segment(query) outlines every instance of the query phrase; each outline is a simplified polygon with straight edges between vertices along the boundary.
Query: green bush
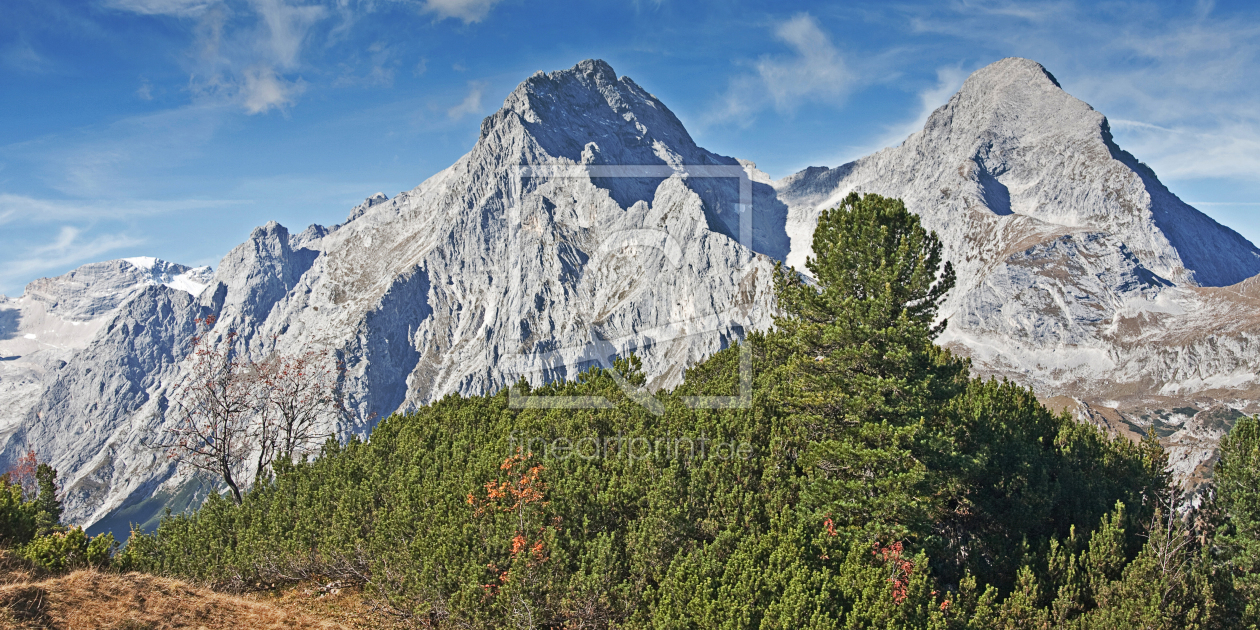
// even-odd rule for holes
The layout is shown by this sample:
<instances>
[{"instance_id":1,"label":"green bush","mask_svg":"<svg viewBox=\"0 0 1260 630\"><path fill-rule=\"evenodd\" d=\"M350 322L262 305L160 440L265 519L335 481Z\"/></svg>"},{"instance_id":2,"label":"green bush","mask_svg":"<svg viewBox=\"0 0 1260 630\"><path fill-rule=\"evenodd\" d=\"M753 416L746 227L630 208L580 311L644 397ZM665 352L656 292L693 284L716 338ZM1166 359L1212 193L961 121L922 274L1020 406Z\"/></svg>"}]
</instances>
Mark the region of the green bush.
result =
<instances>
[{"instance_id":1,"label":"green bush","mask_svg":"<svg viewBox=\"0 0 1260 630\"><path fill-rule=\"evenodd\" d=\"M777 282L784 313L771 332L755 333L688 370L680 387L655 394L663 412L655 415L631 399L611 372L594 368L570 382L514 386L519 393L603 397L613 406L595 409L513 408L506 390L486 396L449 396L407 415L390 416L377 425L369 441L329 442L313 461L281 462L236 504L213 493L196 513L168 515L152 535L134 531L114 566L240 586L323 576L355 580L419 625L445 627L864 628L1132 627L1136 622L1221 628L1204 573L1210 555L1173 522L1155 532L1158 498L1167 492L1166 460L1155 443L1120 440L1043 408L1031 391L1011 384L967 379L965 361L936 346L935 308L952 276L939 260L939 243L909 217L901 203L873 196L846 198L844 207L826 215L814 244L817 288L780 269ZM627 456L620 446L593 458L547 454L561 439L685 436L750 446L744 457ZM740 389L743 351L752 354L754 395L746 408L692 409L690 396L733 396ZM645 381L634 357L616 362L625 383ZM1255 502L1253 489L1226 497L1241 517ZM1249 446L1226 460L1250 471L1256 450ZM1231 531L1252 537L1254 520L1237 520ZM1250 559L1252 547L1238 541L1231 558ZM1161 597L1154 601L1142 584L1159 584Z\"/></svg>"},{"instance_id":2,"label":"green bush","mask_svg":"<svg viewBox=\"0 0 1260 630\"><path fill-rule=\"evenodd\" d=\"M99 568L105 568L109 566L113 555L118 546L118 544L111 533L104 533L91 538L88 544L85 556L87 564L92 567Z\"/></svg>"},{"instance_id":3,"label":"green bush","mask_svg":"<svg viewBox=\"0 0 1260 630\"><path fill-rule=\"evenodd\" d=\"M34 537L37 525L38 509L34 502L24 501L21 487L15 484L10 484L7 480L0 480L0 546L11 547L26 543Z\"/></svg>"},{"instance_id":4,"label":"green bush","mask_svg":"<svg viewBox=\"0 0 1260 630\"><path fill-rule=\"evenodd\" d=\"M89 542L82 528L73 527L63 532L55 532L37 537L19 549L19 554L27 560L40 567L53 572L60 572L86 565Z\"/></svg>"},{"instance_id":5,"label":"green bush","mask_svg":"<svg viewBox=\"0 0 1260 630\"><path fill-rule=\"evenodd\" d=\"M81 528L74 527L36 537L18 549L19 556L50 572L61 572L85 567L104 568L109 566L117 544L112 534L106 533L89 539Z\"/></svg>"}]
</instances>

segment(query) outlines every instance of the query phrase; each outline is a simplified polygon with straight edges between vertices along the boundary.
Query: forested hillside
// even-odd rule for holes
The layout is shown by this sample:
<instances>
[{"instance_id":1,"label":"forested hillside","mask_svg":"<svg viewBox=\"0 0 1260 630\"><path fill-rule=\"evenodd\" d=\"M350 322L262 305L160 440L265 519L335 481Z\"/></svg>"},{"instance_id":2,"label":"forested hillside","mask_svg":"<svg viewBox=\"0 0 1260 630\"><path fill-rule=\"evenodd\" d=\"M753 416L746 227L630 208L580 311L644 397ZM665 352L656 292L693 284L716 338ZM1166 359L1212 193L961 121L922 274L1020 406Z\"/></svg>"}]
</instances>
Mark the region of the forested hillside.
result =
<instances>
[{"instance_id":1,"label":"forested hillside","mask_svg":"<svg viewBox=\"0 0 1260 630\"><path fill-rule=\"evenodd\" d=\"M979 628L1167 628L1256 626L1260 618L1253 596L1260 584L1260 429L1254 419L1240 420L1223 447L1214 492L1198 510L1178 503L1154 438L1135 444L1045 410L1030 391L1009 383L969 379L967 362L934 345L937 307L955 280L938 242L898 200L852 195L820 217L808 266L816 284L780 267L775 282L782 313L771 332L753 334L688 371L682 386L656 394L660 415L626 394L617 381L644 382L635 357L622 359L613 370L592 369L573 382L515 386L515 394L604 396L616 406L591 409L512 408L508 390L485 396L450 396L411 414L383 419L366 442L329 443L310 461L277 460L238 503L215 495L196 513L171 515L152 533L134 532L113 566L205 581L226 589L324 576L361 583L401 618L423 627L829 628L834 627ZM723 409L692 409L688 397L737 395L744 350L752 356L752 401Z\"/></svg>"}]
</instances>

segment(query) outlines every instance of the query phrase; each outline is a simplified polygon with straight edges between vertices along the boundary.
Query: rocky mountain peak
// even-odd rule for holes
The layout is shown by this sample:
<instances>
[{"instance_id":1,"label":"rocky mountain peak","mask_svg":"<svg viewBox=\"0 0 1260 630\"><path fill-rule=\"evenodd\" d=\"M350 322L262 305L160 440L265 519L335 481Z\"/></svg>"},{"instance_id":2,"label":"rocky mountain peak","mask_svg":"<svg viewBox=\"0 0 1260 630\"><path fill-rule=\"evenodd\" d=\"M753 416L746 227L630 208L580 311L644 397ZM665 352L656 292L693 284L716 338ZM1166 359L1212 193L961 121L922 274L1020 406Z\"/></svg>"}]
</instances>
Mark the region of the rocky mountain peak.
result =
<instances>
[{"instance_id":1,"label":"rocky mountain peak","mask_svg":"<svg viewBox=\"0 0 1260 630\"><path fill-rule=\"evenodd\" d=\"M719 155L698 147L682 123L666 105L627 76L618 77L612 67L602 60L590 59L566 69L547 73L539 72L526 79L505 99L503 107L483 121L479 140L467 160L469 167L494 171L495 175L474 178L494 182L502 172L522 165L667 166L682 174L687 166L715 165L740 166L737 159ZM738 202L739 178L690 178L688 187L700 197L709 228L737 240L739 232ZM782 226L786 216L786 207L776 201L769 184L755 182L753 193L760 209L753 219L753 250L780 259L787 254L789 243ZM624 210L640 202L651 204L664 178L592 175L592 183L606 192Z\"/></svg>"},{"instance_id":2,"label":"rocky mountain peak","mask_svg":"<svg viewBox=\"0 0 1260 630\"><path fill-rule=\"evenodd\" d=\"M24 296L44 304L48 312L71 322L83 322L104 316L132 297L140 290L149 285L162 284L195 295L199 294L209 281L212 273L209 267L193 268L151 257L138 257L86 264L61 276L37 279L27 285Z\"/></svg>"},{"instance_id":3,"label":"rocky mountain peak","mask_svg":"<svg viewBox=\"0 0 1260 630\"><path fill-rule=\"evenodd\" d=\"M389 197L382 192L377 192L366 199L351 211L345 222L348 223L358 218L367 212L371 208L388 201ZM323 237L322 233L319 237Z\"/></svg>"},{"instance_id":4,"label":"rocky mountain peak","mask_svg":"<svg viewBox=\"0 0 1260 630\"><path fill-rule=\"evenodd\" d=\"M948 103L935 111L928 121L922 133L933 142L942 142L978 153L982 161L990 157L1001 158L1000 154L1020 150L1026 152L1032 147L1058 149L1067 143L1089 143L1101 159L1109 157L1103 139L1106 119L1089 105L1064 91L1056 79L1040 63L1020 58L1006 58L973 72Z\"/></svg>"},{"instance_id":5,"label":"rocky mountain peak","mask_svg":"<svg viewBox=\"0 0 1260 630\"><path fill-rule=\"evenodd\" d=\"M576 163L601 164L737 164L732 158L721 159L698 147L676 116L660 101L627 77L617 77L612 67L604 61L591 59L579 63L569 69L546 73L539 72L522 82L505 100L502 110L483 125L482 140L494 138L501 129L499 122L509 115L517 116L527 132L551 158L564 158Z\"/></svg>"},{"instance_id":6,"label":"rocky mountain peak","mask_svg":"<svg viewBox=\"0 0 1260 630\"><path fill-rule=\"evenodd\" d=\"M214 279L228 287L228 302L237 306L241 321L256 324L264 320L270 309L292 289L317 256L317 252L307 249L293 250L288 230L277 222L272 221L253 230L248 240L235 248L223 258Z\"/></svg>"},{"instance_id":7,"label":"rocky mountain peak","mask_svg":"<svg viewBox=\"0 0 1260 630\"><path fill-rule=\"evenodd\" d=\"M789 263L799 266L809 252L808 235L819 210L835 204L850 191L871 192L900 197L944 237L949 256L962 265L1018 253L1031 240L1077 232L1113 233L1149 272L1170 282L1204 286L1228 286L1260 272L1260 251L1242 237L1181 201L1159 182L1152 171L1114 143L1105 117L1084 102L1068 94L1043 66L1027 59L1007 58L975 71L952 98L930 116L923 129L911 135L904 143L834 169L806 171L775 184L788 204L810 208L788 222L794 241ZM993 248L993 255L977 256L978 250ZM965 277L978 279L979 265Z\"/></svg>"},{"instance_id":8,"label":"rocky mountain peak","mask_svg":"<svg viewBox=\"0 0 1260 630\"><path fill-rule=\"evenodd\" d=\"M976 71L965 81L959 93L967 94L976 92L989 93L1006 90L1021 91L1053 92L1066 94L1058 81L1046 68L1036 61L1017 57L1008 57L992 63Z\"/></svg>"}]
</instances>

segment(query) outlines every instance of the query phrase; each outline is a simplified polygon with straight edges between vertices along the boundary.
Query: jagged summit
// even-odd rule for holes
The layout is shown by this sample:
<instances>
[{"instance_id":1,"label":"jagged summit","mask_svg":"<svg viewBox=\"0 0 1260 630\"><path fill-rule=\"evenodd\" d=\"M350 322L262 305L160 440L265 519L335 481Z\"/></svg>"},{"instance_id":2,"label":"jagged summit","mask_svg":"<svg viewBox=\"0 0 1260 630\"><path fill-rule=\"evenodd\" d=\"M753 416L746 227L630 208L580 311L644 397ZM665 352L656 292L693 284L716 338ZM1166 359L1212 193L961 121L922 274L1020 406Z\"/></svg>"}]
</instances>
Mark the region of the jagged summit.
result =
<instances>
[{"instance_id":1,"label":"jagged summit","mask_svg":"<svg viewBox=\"0 0 1260 630\"><path fill-rule=\"evenodd\" d=\"M517 115L529 134L550 157L566 159L579 164L738 164L734 159L715 155L698 147L676 116L662 103L628 77L617 77L612 67L603 60L582 61L569 69L547 73L539 72L524 81L506 98L502 109L483 123L482 139L499 129L502 118Z\"/></svg>"},{"instance_id":2,"label":"jagged summit","mask_svg":"<svg viewBox=\"0 0 1260 630\"><path fill-rule=\"evenodd\" d=\"M0 460L0 466L33 447L64 474L67 519L83 524L161 512L163 496L182 496L182 478L140 440L164 427L162 410L177 402L192 337L216 344L232 333L247 354L331 352L343 367L348 417L325 429L342 437L367 434L376 420L451 393L489 392L523 376L535 382L568 378L615 353L637 353L652 387L677 384L684 368L772 321L774 258L802 267L818 212L854 190L902 198L941 238L960 279L942 311L951 321L941 342L973 357L978 373L1007 375L1042 391L1074 395L1072 383L1112 383L1114 394L1253 387L1260 402L1256 323L1235 313L1256 311L1245 288L1205 289L1194 285L1232 284L1258 271L1256 248L1169 194L1150 170L1114 144L1104 116L1065 92L1043 67L1026 59L1004 59L977 72L903 144L836 168L812 168L775 183L744 162L699 148L675 115L652 94L599 59L526 78L482 124L479 139L459 161L392 199L379 192L365 199L336 227L311 226L296 235L271 221L225 256L207 289L195 295L148 283L102 310L87 297L92 325L69 323L52 311L79 298L0 300ZM754 256L735 236L742 217L736 183L688 175L685 166L729 165L752 180ZM618 178L602 166L669 166L671 178ZM150 277L159 262L109 262L110 273ZM568 166L565 176L520 176L521 166ZM50 329L75 343L47 342Z\"/></svg>"},{"instance_id":3,"label":"jagged summit","mask_svg":"<svg viewBox=\"0 0 1260 630\"><path fill-rule=\"evenodd\" d=\"M83 265L61 276L36 279L25 287L24 298L45 303L48 312L69 321L83 322L101 317L112 311L144 287L152 285L163 285L195 295L199 294L209 282L213 271L208 267L194 268L152 257L135 257Z\"/></svg>"},{"instance_id":4,"label":"jagged summit","mask_svg":"<svg viewBox=\"0 0 1260 630\"><path fill-rule=\"evenodd\" d=\"M534 73L509 94L500 110L483 121L481 135L473 154L508 155L522 165L563 164L598 166L670 166L681 172L685 166L740 166L738 159L713 153L698 146L670 108L627 76L618 77L612 67L602 60L590 59L562 71ZM790 243L783 229L787 208L778 202L769 186L757 181L752 189L758 211L753 218L753 250L778 259L786 257ZM709 228L735 239L739 233L737 179L691 179L687 186L700 197ZM639 202L651 202L663 178L595 178L594 182L625 209Z\"/></svg>"},{"instance_id":5,"label":"jagged summit","mask_svg":"<svg viewBox=\"0 0 1260 630\"><path fill-rule=\"evenodd\" d=\"M788 261L799 267L808 253L808 235L819 210L854 190L899 196L924 217L928 225L946 235L952 258L980 263L974 252L982 241L986 248L999 247L984 259L1015 253L1005 250L1039 234L1092 230L1116 234L1149 272L1174 282L1203 286L1228 286L1260 272L1260 251L1242 237L1177 199L1160 183L1151 170L1114 144L1105 116L1066 92L1038 62L1009 57L974 72L954 96L930 116L922 130L911 135L904 143L834 169L803 171L776 184L782 197L799 210L787 223L794 247Z\"/></svg>"},{"instance_id":6,"label":"jagged summit","mask_svg":"<svg viewBox=\"0 0 1260 630\"><path fill-rule=\"evenodd\" d=\"M1008 139L1022 146L1052 142L1099 140L1104 117L1089 105L1064 91L1056 79L1039 63L1024 58L1006 58L974 72L951 99L930 116L922 133L954 143L976 146L996 138ZM935 137L945 132L944 138Z\"/></svg>"},{"instance_id":7,"label":"jagged summit","mask_svg":"<svg viewBox=\"0 0 1260 630\"><path fill-rule=\"evenodd\" d=\"M788 231L794 243L788 262L800 268L810 252L810 236L820 210L834 205L851 192L868 192L899 198L943 239L944 257L956 265L958 282L941 311L950 324L938 342L971 358L976 375L1009 377L1048 398L1059 397L1082 417L1096 420L1105 406L1111 418L1132 418L1110 428L1140 436L1142 418L1167 416L1162 410L1227 401L1237 408L1260 409L1260 349L1254 298L1245 290L1260 271L1260 251L1247 240L1181 201L1160 182L1154 171L1117 145L1104 115L1073 96L1038 62L1010 57L979 69L902 144L835 168L810 168L773 184L789 207ZM1197 446L1175 455L1178 474L1185 477L1212 452Z\"/></svg>"}]
</instances>

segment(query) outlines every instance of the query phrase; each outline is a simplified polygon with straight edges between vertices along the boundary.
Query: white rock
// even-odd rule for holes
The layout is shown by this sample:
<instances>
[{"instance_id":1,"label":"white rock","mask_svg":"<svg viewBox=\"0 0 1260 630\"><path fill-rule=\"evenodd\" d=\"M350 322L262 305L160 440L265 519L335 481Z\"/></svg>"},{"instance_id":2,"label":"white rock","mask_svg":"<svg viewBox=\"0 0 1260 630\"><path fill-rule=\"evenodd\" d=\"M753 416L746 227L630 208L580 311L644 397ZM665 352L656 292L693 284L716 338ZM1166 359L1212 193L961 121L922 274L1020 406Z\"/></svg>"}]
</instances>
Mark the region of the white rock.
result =
<instances>
[{"instance_id":1,"label":"white rock","mask_svg":"<svg viewBox=\"0 0 1260 630\"><path fill-rule=\"evenodd\" d=\"M331 428L342 437L367 434L378 419L446 395L491 392L523 376L535 381L569 377L612 354L638 353L653 388L677 384L684 370L752 329L769 327L774 259L802 266L817 213L855 190L899 197L941 236L960 278L944 309L951 322L941 342L971 356L977 373L1009 376L1092 421L1132 435L1156 409L1256 406L1260 285L1260 250L1178 200L1143 165L1113 145L1104 117L1068 94L1035 62L1008 58L978 72L904 144L834 169L812 168L775 183L745 162L700 149L665 104L599 60L525 80L483 124L471 152L409 192L368 197L339 227L312 226L296 235L272 221L226 255L214 274L147 260L92 264L62 278L33 282L24 298L0 302L0 461L33 447L63 473L68 521L89 524L157 508L187 481L143 441L162 432L199 318L218 317L206 340L219 343L232 330L252 356L319 349L335 353L347 368L345 387L355 417ZM586 168L649 166L665 171L633 177L518 177L520 167ZM1190 413L1174 425L1185 432L1181 471L1200 467L1216 433L1190 430ZM733 168L748 173L754 213L741 213L738 180L697 177L697 167ZM750 218L752 252L737 241Z\"/></svg>"}]
</instances>

